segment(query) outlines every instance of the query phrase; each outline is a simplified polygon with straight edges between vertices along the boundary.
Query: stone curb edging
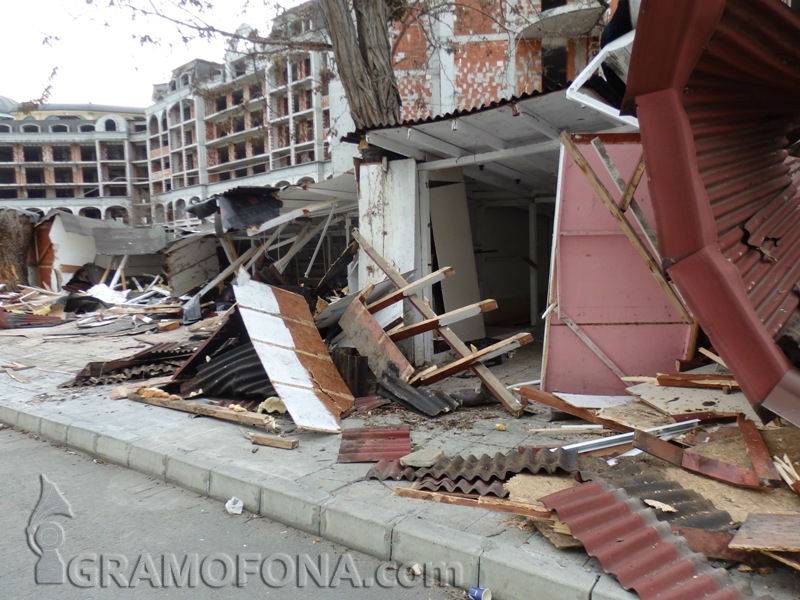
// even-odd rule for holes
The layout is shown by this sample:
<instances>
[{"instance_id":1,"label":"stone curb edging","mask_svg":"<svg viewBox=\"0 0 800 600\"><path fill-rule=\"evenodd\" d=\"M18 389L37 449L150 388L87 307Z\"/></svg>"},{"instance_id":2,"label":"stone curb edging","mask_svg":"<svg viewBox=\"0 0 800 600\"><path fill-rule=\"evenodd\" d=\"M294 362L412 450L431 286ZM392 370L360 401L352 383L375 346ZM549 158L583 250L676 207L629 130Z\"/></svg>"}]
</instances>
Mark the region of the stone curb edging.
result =
<instances>
[{"instance_id":1,"label":"stone curb edging","mask_svg":"<svg viewBox=\"0 0 800 600\"><path fill-rule=\"evenodd\" d=\"M143 446L78 426L49 419L7 406L0 406L0 422L97 457L107 462L122 466L185 488L199 494L223 501L235 496L242 499L247 510L382 560L392 560L404 564L440 564L458 562L463 566L461 582L447 581L465 588L479 585L491 589L496 600L517 600L530 598L534 592L537 600L630 600L636 597L624 591L615 580L607 575L597 575L575 565L559 563L556 550L553 554L536 553L445 526L417 516L410 510L404 514L356 501L333 496L323 491L285 479L253 472L234 465L224 465L224 469L201 464L189 455L179 456L167 444Z\"/></svg>"}]
</instances>

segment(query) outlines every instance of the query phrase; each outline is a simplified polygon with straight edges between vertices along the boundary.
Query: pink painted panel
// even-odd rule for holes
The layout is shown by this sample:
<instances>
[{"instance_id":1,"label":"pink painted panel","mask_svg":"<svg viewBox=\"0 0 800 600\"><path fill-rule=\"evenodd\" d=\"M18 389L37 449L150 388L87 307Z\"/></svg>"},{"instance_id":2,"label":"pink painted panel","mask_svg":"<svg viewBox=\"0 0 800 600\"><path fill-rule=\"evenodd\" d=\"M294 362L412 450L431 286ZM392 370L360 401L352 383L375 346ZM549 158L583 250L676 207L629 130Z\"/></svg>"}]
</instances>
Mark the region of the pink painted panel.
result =
<instances>
[{"instance_id":1,"label":"pink painted panel","mask_svg":"<svg viewBox=\"0 0 800 600\"><path fill-rule=\"evenodd\" d=\"M668 322L676 323L681 321L670 301L644 266L640 257L623 234L604 234L566 235L563 231L558 239L557 257L560 267L557 278L559 307L578 324L599 323L649 323Z\"/></svg>"},{"instance_id":2,"label":"pink painted panel","mask_svg":"<svg viewBox=\"0 0 800 600\"><path fill-rule=\"evenodd\" d=\"M567 153L563 153L559 184L558 213L554 235L553 288L549 295L559 308L551 312L547 322L545 358L542 371L542 390L594 394L623 394L626 386L558 316L560 310L570 317L597 346L627 375L647 375L674 370L675 359L685 358L691 338L691 326L681 322L670 302L622 233L602 201L595 195L585 176ZM606 149L625 180L630 178L641 156L641 144L606 144ZM613 196L621 196L587 136L579 148ZM654 216L644 175L635 197L651 224Z\"/></svg>"},{"instance_id":3,"label":"pink painted panel","mask_svg":"<svg viewBox=\"0 0 800 600\"><path fill-rule=\"evenodd\" d=\"M681 324L629 324L625 325L589 325L580 327L586 335L602 349L626 375L640 375L651 376L658 372L675 372L675 359L683 356L688 341L689 327ZM548 334L548 352L546 376L542 385L544 390L575 393L613 395L624 394L625 388L631 385L620 381L580 339L566 325L551 325Z\"/></svg>"}]
</instances>

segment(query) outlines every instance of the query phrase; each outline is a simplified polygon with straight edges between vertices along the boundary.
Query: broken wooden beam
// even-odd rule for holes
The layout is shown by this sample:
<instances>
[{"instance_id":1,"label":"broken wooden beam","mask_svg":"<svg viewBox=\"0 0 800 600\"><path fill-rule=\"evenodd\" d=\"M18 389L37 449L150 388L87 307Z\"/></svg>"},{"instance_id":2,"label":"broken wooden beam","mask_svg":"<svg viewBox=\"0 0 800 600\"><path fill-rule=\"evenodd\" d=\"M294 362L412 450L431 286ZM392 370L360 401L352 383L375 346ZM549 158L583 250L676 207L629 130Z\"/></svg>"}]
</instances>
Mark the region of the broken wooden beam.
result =
<instances>
[{"instance_id":1,"label":"broken wooden beam","mask_svg":"<svg viewBox=\"0 0 800 600\"><path fill-rule=\"evenodd\" d=\"M493 511L515 514L548 521L552 521L553 517L549 511L537 510L530 505L525 503L479 497L474 497L448 493L427 491L413 488L397 487L393 493L397 496L431 501L441 503L462 506L471 506Z\"/></svg>"},{"instance_id":2,"label":"broken wooden beam","mask_svg":"<svg viewBox=\"0 0 800 600\"><path fill-rule=\"evenodd\" d=\"M253 432L246 432L245 434L252 444L278 448L285 449L294 449L299 445L299 441L295 438L287 438L271 434L265 434Z\"/></svg>"},{"instance_id":3,"label":"broken wooden beam","mask_svg":"<svg viewBox=\"0 0 800 600\"><path fill-rule=\"evenodd\" d=\"M402 287L367 305L367 309L370 313L374 313L403 299L415 293L421 289L439 282L455 273L452 267L446 266Z\"/></svg>"},{"instance_id":4,"label":"broken wooden beam","mask_svg":"<svg viewBox=\"0 0 800 600\"><path fill-rule=\"evenodd\" d=\"M672 387L684 387L708 389L737 389L741 388L732 375L713 374L702 374L680 373L669 374L665 373L658 373L656 376L656 381L658 385Z\"/></svg>"},{"instance_id":5,"label":"broken wooden beam","mask_svg":"<svg viewBox=\"0 0 800 600\"><path fill-rule=\"evenodd\" d=\"M520 333L511 337L474 352L448 364L429 372L422 373L412 378L409 383L413 385L427 385L441 380L471 367L476 363L486 361L513 350L533 341L533 336L529 333Z\"/></svg>"},{"instance_id":6,"label":"broken wooden beam","mask_svg":"<svg viewBox=\"0 0 800 600\"><path fill-rule=\"evenodd\" d=\"M130 393L127 398L138 402L204 416L216 418L244 425L258 427L266 427L268 420L265 415L248 411L241 412L225 407L213 405L203 402L197 402L182 400L172 400L161 397L145 397L137 393Z\"/></svg>"},{"instance_id":7,"label":"broken wooden beam","mask_svg":"<svg viewBox=\"0 0 800 600\"><path fill-rule=\"evenodd\" d=\"M471 366L473 371L481 380L487 388L513 416L520 417L524 411L522 404L514 396L485 365L479 363ZM354 237L364 251L397 287L403 287L409 285L400 272L371 246L360 234L355 227L352 232ZM452 350L461 356L467 356L472 352L469 348L460 338L447 327L442 327L437 331L443 340L450 346ZM426 300L420 296L413 294L407 299L425 319L435 318L437 315Z\"/></svg>"},{"instance_id":8,"label":"broken wooden beam","mask_svg":"<svg viewBox=\"0 0 800 600\"><path fill-rule=\"evenodd\" d=\"M775 466L772 461L770 452L754 422L748 419L740 413L737 418L737 424L744 442L747 454L753 467L753 470L763 486L776 486L781 483L782 479Z\"/></svg>"},{"instance_id":9,"label":"broken wooden beam","mask_svg":"<svg viewBox=\"0 0 800 600\"><path fill-rule=\"evenodd\" d=\"M398 341L428 331L442 327L451 325L455 323L482 313L489 312L497 309L497 302L492 299L488 299L439 315L434 318L425 320L409 325L403 325L388 332L390 338L394 341Z\"/></svg>"},{"instance_id":10,"label":"broken wooden beam","mask_svg":"<svg viewBox=\"0 0 800 600\"><path fill-rule=\"evenodd\" d=\"M635 447L677 466L714 479L742 487L757 488L761 487L758 478L753 470L740 467L689 451L684 450L676 445L661 439L638 429L634 434L634 443Z\"/></svg>"},{"instance_id":11,"label":"broken wooden beam","mask_svg":"<svg viewBox=\"0 0 800 600\"><path fill-rule=\"evenodd\" d=\"M515 392L530 400L543 404L549 407L572 415L576 417L602 426L610 429L622 432L630 432L634 429L620 423L599 417L592 410L584 408L577 407L567 402L553 394L530 387L524 386L523 387L513 388Z\"/></svg>"}]
</instances>

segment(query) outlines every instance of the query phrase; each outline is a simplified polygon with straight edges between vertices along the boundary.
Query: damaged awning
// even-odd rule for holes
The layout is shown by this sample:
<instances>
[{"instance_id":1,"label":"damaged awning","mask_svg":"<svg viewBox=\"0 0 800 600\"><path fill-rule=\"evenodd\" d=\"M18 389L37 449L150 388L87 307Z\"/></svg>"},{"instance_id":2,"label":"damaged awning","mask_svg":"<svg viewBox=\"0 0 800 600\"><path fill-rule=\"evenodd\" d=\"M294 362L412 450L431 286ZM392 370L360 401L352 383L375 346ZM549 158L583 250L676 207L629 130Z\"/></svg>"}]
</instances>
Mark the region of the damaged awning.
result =
<instances>
[{"instance_id":1,"label":"damaged awning","mask_svg":"<svg viewBox=\"0 0 800 600\"><path fill-rule=\"evenodd\" d=\"M352 141L364 134L369 144L422 161L418 168L425 171L462 167L465 175L478 181L524 194L552 195L556 185L560 144L558 138L562 130L586 133L615 130L625 125L615 118L568 100L565 89L551 92L527 94L474 110L458 111L437 117L405 122L398 126L356 132L348 137Z\"/></svg>"},{"instance_id":2,"label":"damaged awning","mask_svg":"<svg viewBox=\"0 0 800 600\"><path fill-rule=\"evenodd\" d=\"M796 160L787 154L788 136L800 114L800 50L795 42L800 35L800 16L777 0L676 0L670 3L644 0L639 18L627 85L628 104L635 102L646 158L661 253L668 272L692 312L734 374L751 403L760 405L800 425L800 374L774 341L796 319L800 276L800 199L797 185Z\"/></svg>"}]
</instances>

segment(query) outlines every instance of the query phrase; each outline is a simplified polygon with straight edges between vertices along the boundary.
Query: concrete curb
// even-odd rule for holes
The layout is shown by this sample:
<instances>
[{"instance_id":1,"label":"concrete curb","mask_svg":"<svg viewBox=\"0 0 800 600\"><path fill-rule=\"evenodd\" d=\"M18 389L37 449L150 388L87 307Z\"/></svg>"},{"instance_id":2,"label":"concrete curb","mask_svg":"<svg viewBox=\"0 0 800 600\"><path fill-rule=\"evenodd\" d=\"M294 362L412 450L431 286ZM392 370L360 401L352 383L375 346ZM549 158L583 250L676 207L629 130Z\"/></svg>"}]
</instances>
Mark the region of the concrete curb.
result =
<instances>
[{"instance_id":1,"label":"concrete curb","mask_svg":"<svg viewBox=\"0 0 800 600\"><path fill-rule=\"evenodd\" d=\"M429 572L431 567L458 562L462 567L461 572L442 571L449 584L464 588L478 585L492 589L496 600L517 600L530 597L533 590L539 599L635 600L636 596L626 592L607 575L598 575L595 569L585 570L572 564L560 565L556 555L539 553L497 542L416 516L413 511L397 512L362 502L333 496L321 490L278 477L266 476L232 465L224 464L209 468L189 453L183 453L165 444L139 444L75 425L49 419L11 407L0 406L0 422L98 457L104 460L180 486L202 495L224 501L235 495L243 500L247 510L383 560L391 560L405 565L420 564Z\"/></svg>"}]
</instances>

